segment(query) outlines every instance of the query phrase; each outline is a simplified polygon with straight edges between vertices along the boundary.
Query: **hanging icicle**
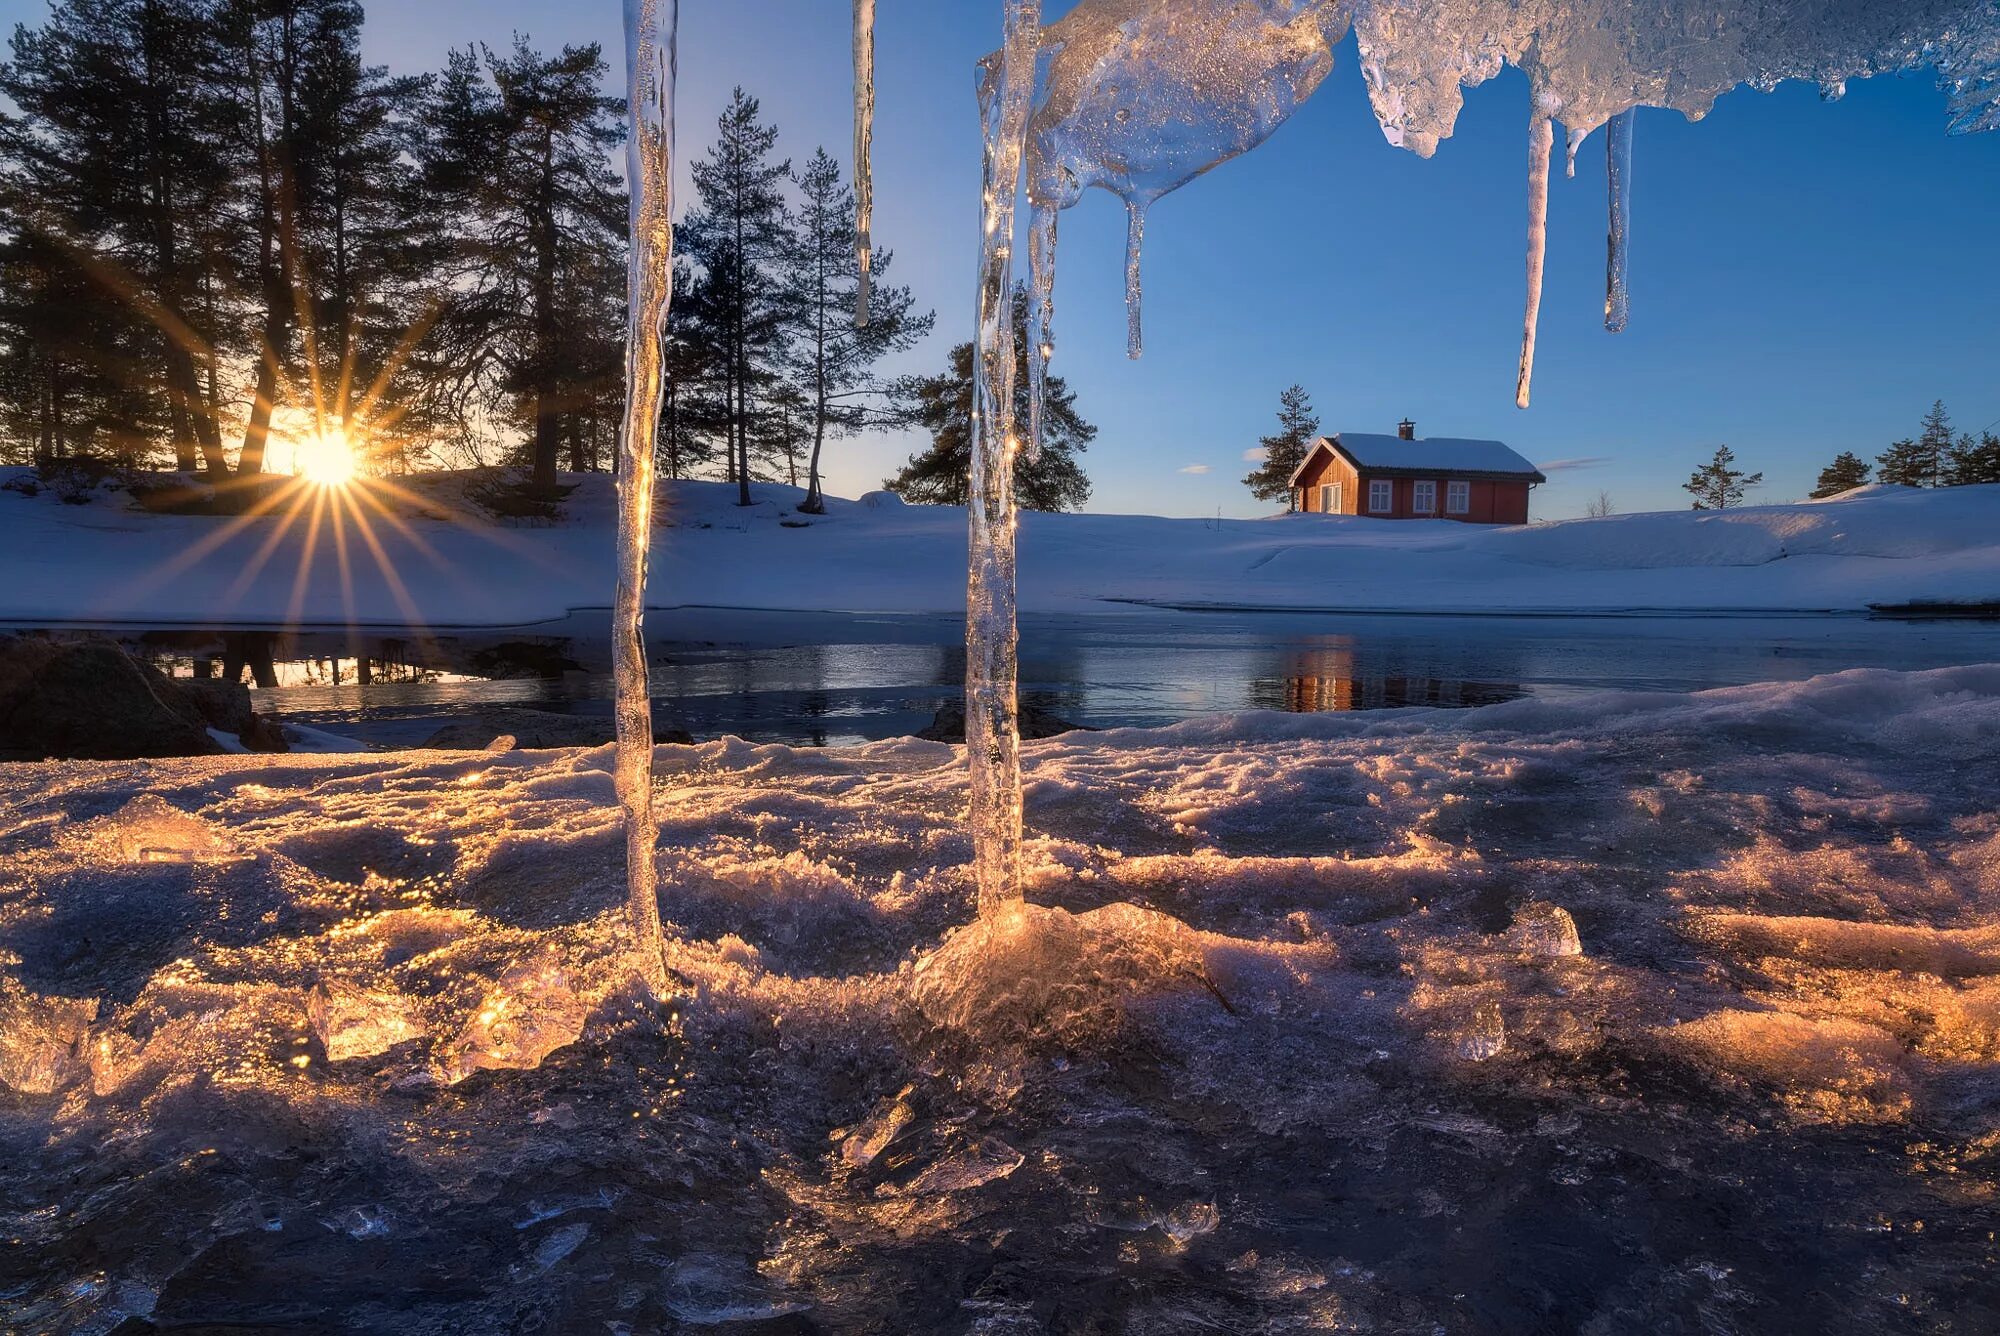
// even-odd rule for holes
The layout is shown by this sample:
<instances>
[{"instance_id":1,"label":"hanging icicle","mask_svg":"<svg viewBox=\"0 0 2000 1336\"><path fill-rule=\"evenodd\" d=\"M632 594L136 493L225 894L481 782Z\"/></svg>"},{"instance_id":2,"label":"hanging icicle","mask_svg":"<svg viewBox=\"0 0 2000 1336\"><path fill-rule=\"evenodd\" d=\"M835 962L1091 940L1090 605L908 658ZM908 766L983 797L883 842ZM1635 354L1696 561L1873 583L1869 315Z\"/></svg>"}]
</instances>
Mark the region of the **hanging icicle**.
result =
<instances>
[{"instance_id":1,"label":"hanging icicle","mask_svg":"<svg viewBox=\"0 0 2000 1336\"><path fill-rule=\"evenodd\" d=\"M1629 275L1633 150L1636 110L1628 110L1611 119L1607 141L1609 204L1607 288L1605 315L1606 330L1620 334L1627 328L1630 310Z\"/></svg>"},{"instance_id":2,"label":"hanging icicle","mask_svg":"<svg viewBox=\"0 0 2000 1336\"><path fill-rule=\"evenodd\" d=\"M625 0L630 128L627 155L630 230L625 418L620 443L618 571L613 630L616 727L616 788L625 812L628 907L644 977L657 994L665 989L663 938L656 888L657 820L653 803L653 732L643 619L653 526L655 442L663 388L662 340L672 295L674 110L678 0Z\"/></svg>"},{"instance_id":3,"label":"hanging icicle","mask_svg":"<svg viewBox=\"0 0 2000 1336\"><path fill-rule=\"evenodd\" d=\"M1135 201L1127 204L1128 220L1125 274L1126 299L1128 330L1128 358L1139 361L1143 354L1143 320L1142 255L1146 216L1145 204Z\"/></svg>"},{"instance_id":4,"label":"hanging icicle","mask_svg":"<svg viewBox=\"0 0 2000 1336\"><path fill-rule=\"evenodd\" d=\"M1040 460L1043 440L1047 374L1054 350L1054 309L1053 294L1056 271L1059 207L1035 203L1031 208L1029 242L1031 274L1031 287L1028 323L1029 424L1024 444L1025 461L1032 464Z\"/></svg>"},{"instance_id":5,"label":"hanging icicle","mask_svg":"<svg viewBox=\"0 0 2000 1336\"><path fill-rule=\"evenodd\" d=\"M1016 207L1040 32L1040 0L1002 0L1004 39L999 55L986 63L982 103L985 139L985 169L969 493L966 707L971 829L981 913L994 913L1021 900L1022 801L1017 708L1016 543L1015 457L1018 449L1013 410L1015 346L1012 317L1012 261Z\"/></svg>"},{"instance_id":6,"label":"hanging icicle","mask_svg":"<svg viewBox=\"0 0 2000 1336\"><path fill-rule=\"evenodd\" d=\"M853 25L854 95L855 101L853 166L856 206L856 236L858 275L855 323L860 328L869 324L872 289L872 244L871 239L873 196L872 161L873 124L875 109L875 0L854 0Z\"/></svg>"},{"instance_id":7,"label":"hanging icicle","mask_svg":"<svg viewBox=\"0 0 2000 1336\"><path fill-rule=\"evenodd\" d=\"M1517 389L1517 405L1524 410L1530 406L1535 362L1539 316L1543 291L1547 236L1547 222L1553 140L1553 120L1538 98L1531 124L1529 188L1529 228L1527 258L1528 293Z\"/></svg>"}]
</instances>

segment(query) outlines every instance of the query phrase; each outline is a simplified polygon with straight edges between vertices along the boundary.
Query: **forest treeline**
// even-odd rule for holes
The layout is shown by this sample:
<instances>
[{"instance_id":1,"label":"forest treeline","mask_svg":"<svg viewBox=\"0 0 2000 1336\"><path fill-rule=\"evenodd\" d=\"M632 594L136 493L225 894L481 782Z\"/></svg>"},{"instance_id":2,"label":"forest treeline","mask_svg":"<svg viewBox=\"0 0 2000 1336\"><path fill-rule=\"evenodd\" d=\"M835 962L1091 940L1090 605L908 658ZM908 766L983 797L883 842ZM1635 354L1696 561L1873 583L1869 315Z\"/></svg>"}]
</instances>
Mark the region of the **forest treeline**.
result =
<instances>
[{"instance_id":1,"label":"forest treeline","mask_svg":"<svg viewBox=\"0 0 2000 1336\"><path fill-rule=\"evenodd\" d=\"M439 71L399 76L362 58L363 8L350 0L56 0L40 27L17 27L0 74L0 453L13 463L86 456L130 467L170 466L218 481L264 472L273 435L320 435L336 424L375 471L510 464L545 486L559 473L611 468L622 414L627 200L617 161L625 117L597 45L542 52L527 39L454 51ZM924 340L934 321L894 279L892 252L876 248L870 321L857 327L853 198L840 163L821 149L795 168L755 99L738 90L693 169L695 192L680 222L659 463L666 476L753 480L782 480L817 492L824 446L876 427L925 426L934 440L892 484L931 500L958 451L959 358L940 376L885 376L880 364ZM1060 476L1033 490L1046 505L1079 506L1089 490L1074 457L1094 433L1080 419L1045 460Z\"/></svg>"}]
</instances>

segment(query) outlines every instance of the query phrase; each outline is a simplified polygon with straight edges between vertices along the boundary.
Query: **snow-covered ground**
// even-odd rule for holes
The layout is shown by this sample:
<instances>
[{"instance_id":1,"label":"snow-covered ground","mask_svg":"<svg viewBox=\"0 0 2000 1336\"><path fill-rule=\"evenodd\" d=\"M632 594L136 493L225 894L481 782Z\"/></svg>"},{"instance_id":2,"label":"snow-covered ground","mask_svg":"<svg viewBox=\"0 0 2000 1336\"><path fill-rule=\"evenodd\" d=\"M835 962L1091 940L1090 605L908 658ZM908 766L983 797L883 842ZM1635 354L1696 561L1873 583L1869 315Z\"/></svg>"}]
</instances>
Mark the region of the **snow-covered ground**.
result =
<instances>
[{"instance_id":1,"label":"snow-covered ground","mask_svg":"<svg viewBox=\"0 0 2000 1336\"><path fill-rule=\"evenodd\" d=\"M1869 488L1829 502L1706 513L1666 512L1505 528L1309 516L1230 521L1102 515L1025 515L1021 535L1021 608L1030 613L1118 612L1142 604L1205 608L1464 611L1854 611L1879 603L2000 601L2000 485L1939 491ZM245 521L143 514L112 493L81 507L0 490L0 622L37 625L92 621L158 626L186 623L508 626L608 605L613 584L613 488L604 476L583 477L563 523L539 527L475 523L459 495L462 476L413 480L406 495L301 492L275 514ZM963 610L966 534L962 509L905 506L886 494L830 502L826 517L797 516L798 489L760 484L755 507L737 508L733 487L696 483L671 488L650 587L655 605L951 614Z\"/></svg>"},{"instance_id":2,"label":"snow-covered ground","mask_svg":"<svg viewBox=\"0 0 2000 1336\"><path fill-rule=\"evenodd\" d=\"M1995 1330L2000 1033L2000 667L1834 676L1692 695L1624 694L1360 717L1237 715L1026 747L1031 913L1016 925L970 931L962 752L912 740L826 753L729 741L660 751L662 887L678 996L655 1013L633 993L621 951L621 853L608 750L0 767L0 1079L0 1307L22 1331L109 1332L125 1313L170 1330L960 1332L1128 1331L1707 1332Z\"/></svg>"}]
</instances>

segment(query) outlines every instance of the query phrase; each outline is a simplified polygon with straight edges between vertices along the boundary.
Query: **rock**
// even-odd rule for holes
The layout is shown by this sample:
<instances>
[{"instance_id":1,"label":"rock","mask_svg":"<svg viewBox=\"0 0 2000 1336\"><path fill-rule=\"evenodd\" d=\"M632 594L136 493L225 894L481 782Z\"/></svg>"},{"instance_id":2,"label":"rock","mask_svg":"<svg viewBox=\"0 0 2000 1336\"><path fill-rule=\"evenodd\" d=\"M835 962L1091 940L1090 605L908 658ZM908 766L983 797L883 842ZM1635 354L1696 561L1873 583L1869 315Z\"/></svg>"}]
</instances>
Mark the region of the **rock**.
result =
<instances>
[{"instance_id":1,"label":"rock","mask_svg":"<svg viewBox=\"0 0 2000 1336\"><path fill-rule=\"evenodd\" d=\"M0 639L0 757L15 759L129 759L219 754L223 750L207 732L209 725L201 710L171 680L114 645L94 642L62 643L25 638Z\"/></svg>"},{"instance_id":2,"label":"rock","mask_svg":"<svg viewBox=\"0 0 2000 1336\"><path fill-rule=\"evenodd\" d=\"M558 714L553 712L520 709L490 711L444 725L422 744L429 749L458 750L491 750L501 738L512 736L514 749L531 750L603 746L615 741L615 722L611 717ZM657 744L691 745L693 738L681 729L658 729L654 737Z\"/></svg>"},{"instance_id":3,"label":"rock","mask_svg":"<svg viewBox=\"0 0 2000 1336\"><path fill-rule=\"evenodd\" d=\"M216 678L172 679L172 686L186 696L212 727L237 736L243 745L252 752L281 753L289 751L289 746L276 719L255 713L250 691L239 682L231 682Z\"/></svg>"},{"instance_id":4,"label":"rock","mask_svg":"<svg viewBox=\"0 0 2000 1336\"><path fill-rule=\"evenodd\" d=\"M208 730L235 735L251 751L282 752L288 749L275 721L256 715L245 687L217 679L171 679L111 642L61 642L28 637L0 637L0 759L129 759L217 754L223 750Z\"/></svg>"},{"instance_id":5,"label":"rock","mask_svg":"<svg viewBox=\"0 0 2000 1336\"><path fill-rule=\"evenodd\" d=\"M1071 723L1035 706L1024 704L1019 709L1020 737L1025 740L1043 739L1075 731L1099 731L1090 727ZM962 703L950 702L940 708L929 726L913 735L921 739L962 744L966 740L965 717Z\"/></svg>"}]
</instances>

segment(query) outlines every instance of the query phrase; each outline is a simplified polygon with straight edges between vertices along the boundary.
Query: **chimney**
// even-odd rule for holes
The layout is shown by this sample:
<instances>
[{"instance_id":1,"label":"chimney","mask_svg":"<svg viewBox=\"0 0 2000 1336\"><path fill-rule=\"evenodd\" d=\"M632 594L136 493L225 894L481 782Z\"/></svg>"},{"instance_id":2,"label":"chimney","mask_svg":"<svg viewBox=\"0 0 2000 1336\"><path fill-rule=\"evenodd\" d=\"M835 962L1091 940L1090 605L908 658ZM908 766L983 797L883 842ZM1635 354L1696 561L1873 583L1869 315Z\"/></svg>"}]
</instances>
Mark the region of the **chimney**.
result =
<instances>
[{"instance_id":1,"label":"chimney","mask_svg":"<svg viewBox=\"0 0 2000 1336\"><path fill-rule=\"evenodd\" d=\"M1411 420L1406 418L1398 424L1398 434L1400 439L1404 441L1415 441L1415 423Z\"/></svg>"}]
</instances>

